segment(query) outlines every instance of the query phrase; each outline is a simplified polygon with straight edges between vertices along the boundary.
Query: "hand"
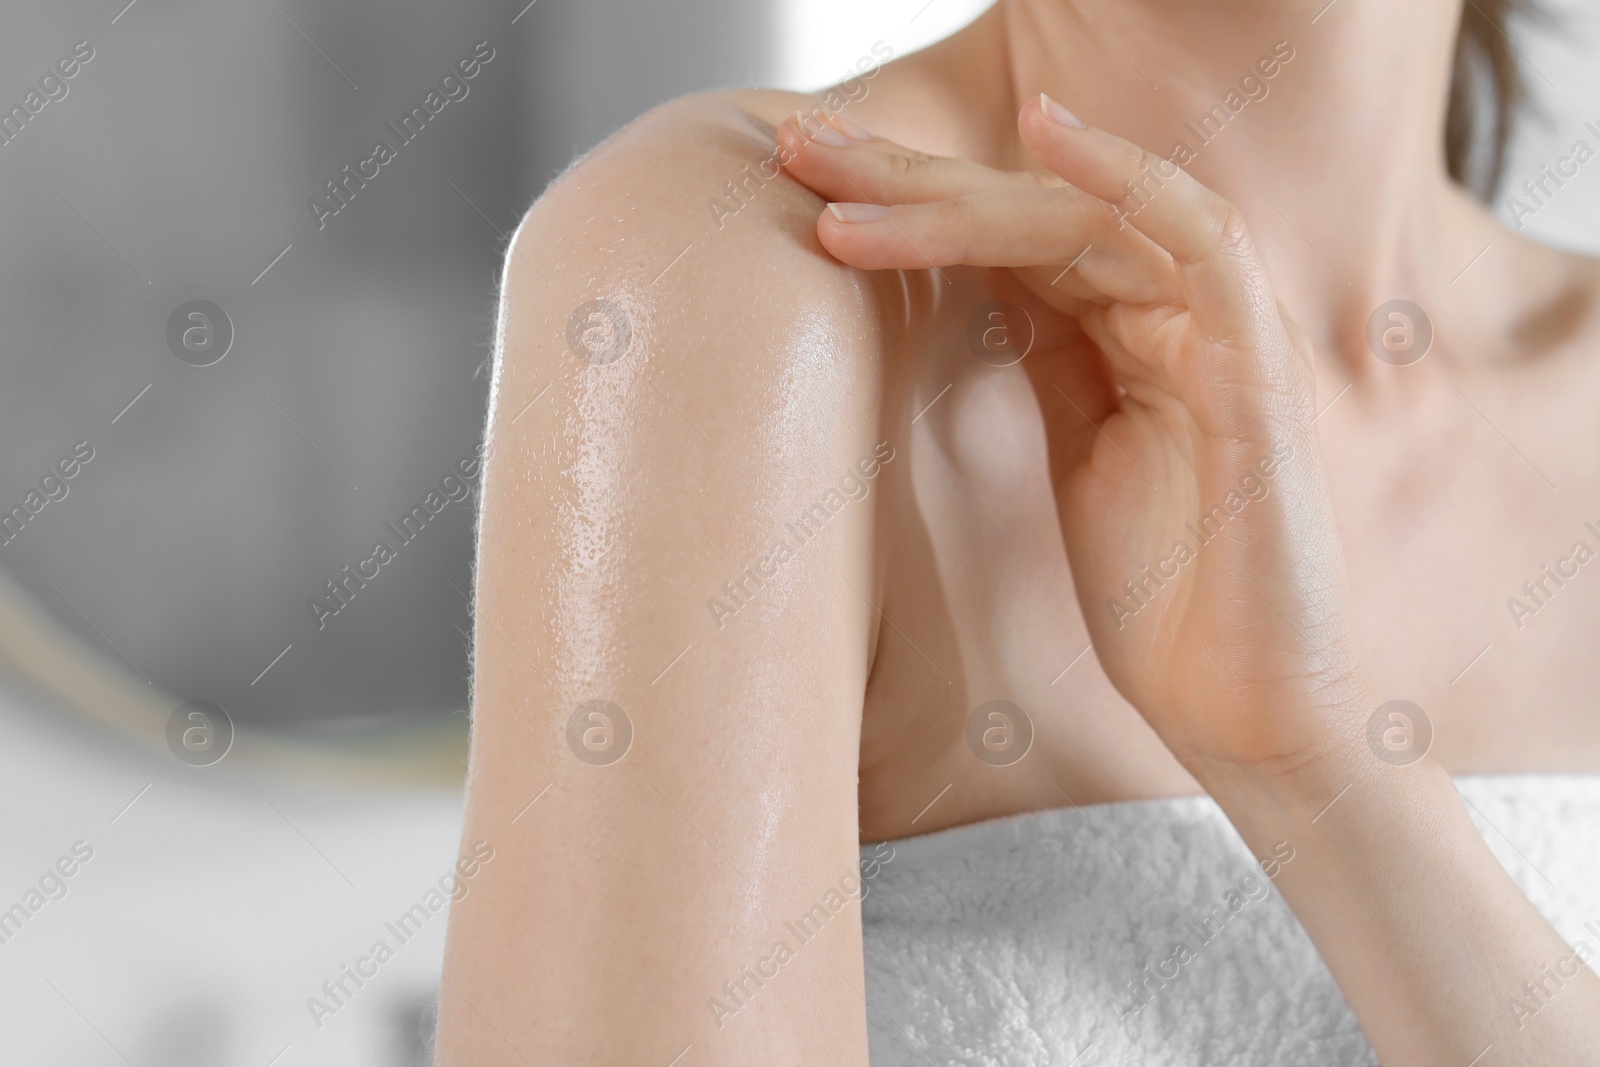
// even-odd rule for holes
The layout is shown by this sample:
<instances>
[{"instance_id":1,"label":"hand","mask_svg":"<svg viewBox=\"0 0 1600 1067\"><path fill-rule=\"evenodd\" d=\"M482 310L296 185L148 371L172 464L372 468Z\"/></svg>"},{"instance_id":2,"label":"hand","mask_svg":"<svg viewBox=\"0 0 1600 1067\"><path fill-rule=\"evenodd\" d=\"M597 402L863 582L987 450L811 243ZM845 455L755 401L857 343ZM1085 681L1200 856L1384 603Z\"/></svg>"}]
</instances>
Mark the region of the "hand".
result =
<instances>
[{"instance_id":1,"label":"hand","mask_svg":"<svg viewBox=\"0 0 1600 1067\"><path fill-rule=\"evenodd\" d=\"M962 161L929 157L878 139L823 144L788 124L780 134L790 175L832 201L816 227L823 247L846 264L869 269L916 269L960 264L1008 269L1040 299L1077 320L1087 340L1079 353L1055 354L1056 365L1031 366L1050 425L1058 510L1078 594L1097 654L1112 681L1202 783L1217 769L1282 774L1312 763L1350 741L1374 701L1348 607L1342 555L1312 424L1315 396L1309 343L1278 302L1237 209L1178 168L1105 131L1082 125L1055 102L1042 98L1022 109L1022 140L1051 173L1005 172ZM1095 361L1098 375L1064 365L1071 358ZM1075 397L1056 384L1071 377Z\"/></svg>"}]
</instances>

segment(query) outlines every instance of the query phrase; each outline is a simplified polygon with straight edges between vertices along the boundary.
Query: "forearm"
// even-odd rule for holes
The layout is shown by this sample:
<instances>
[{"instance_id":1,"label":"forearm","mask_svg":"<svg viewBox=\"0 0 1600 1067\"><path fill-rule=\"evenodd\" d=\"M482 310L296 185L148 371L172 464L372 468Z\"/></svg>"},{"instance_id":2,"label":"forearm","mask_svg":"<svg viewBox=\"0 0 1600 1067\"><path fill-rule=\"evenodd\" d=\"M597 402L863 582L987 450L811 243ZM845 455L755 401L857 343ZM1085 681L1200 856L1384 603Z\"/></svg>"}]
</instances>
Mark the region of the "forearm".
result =
<instances>
[{"instance_id":1,"label":"forearm","mask_svg":"<svg viewBox=\"0 0 1600 1067\"><path fill-rule=\"evenodd\" d=\"M1506 874L1473 825L1449 776L1429 759L1401 768L1378 761L1359 742L1352 750L1285 777L1218 772L1205 782L1257 855L1269 854L1277 842L1288 841L1295 851L1274 882L1317 946L1383 1062L1418 1067L1460 1067L1481 1062L1590 1065L1600 1047L1600 981L1584 962L1590 955L1567 945Z\"/></svg>"}]
</instances>

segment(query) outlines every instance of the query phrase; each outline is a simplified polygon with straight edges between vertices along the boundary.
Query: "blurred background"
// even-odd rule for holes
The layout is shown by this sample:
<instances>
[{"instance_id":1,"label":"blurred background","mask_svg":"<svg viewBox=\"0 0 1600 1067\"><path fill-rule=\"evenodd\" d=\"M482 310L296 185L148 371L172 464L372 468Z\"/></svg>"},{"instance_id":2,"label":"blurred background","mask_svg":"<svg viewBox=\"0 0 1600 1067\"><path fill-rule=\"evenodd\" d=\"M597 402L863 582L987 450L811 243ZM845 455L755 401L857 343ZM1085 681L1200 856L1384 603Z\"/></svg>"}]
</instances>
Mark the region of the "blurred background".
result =
<instances>
[{"instance_id":1,"label":"blurred background","mask_svg":"<svg viewBox=\"0 0 1600 1067\"><path fill-rule=\"evenodd\" d=\"M902 55L950 33L989 5L981 0L405 0L61 0L18 1L0 19L0 323L0 806L0 1062L174 1067L427 1064L445 916L428 895L456 857L466 728L471 542L477 481L460 466L481 440L499 255L525 208L573 158L655 103L697 89L755 84L807 89L833 83L880 39ZM1600 13L1571 1L1515 38L1528 63L1536 106L1520 125L1502 199L1600 121ZM1524 227L1554 244L1600 253L1600 168L1587 168ZM350 580L381 539L395 551L374 578ZM379 139L396 148L392 159L367 164ZM357 966L383 940L393 958Z\"/></svg>"}]
</instances>

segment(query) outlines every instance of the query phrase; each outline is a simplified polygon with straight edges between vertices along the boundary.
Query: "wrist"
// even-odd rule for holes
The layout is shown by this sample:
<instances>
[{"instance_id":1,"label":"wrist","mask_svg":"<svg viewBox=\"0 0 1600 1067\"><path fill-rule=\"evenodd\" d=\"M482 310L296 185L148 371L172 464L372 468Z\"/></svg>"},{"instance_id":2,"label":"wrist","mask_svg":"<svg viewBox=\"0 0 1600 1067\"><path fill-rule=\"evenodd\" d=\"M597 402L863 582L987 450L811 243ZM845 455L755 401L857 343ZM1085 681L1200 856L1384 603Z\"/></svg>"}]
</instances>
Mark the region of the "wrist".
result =
<instances>
[{"instance_id":1,"label":"wrist","mask_svg":"<svg viewBox=\"0 0 1600 1067\"><path fill-rule=\"evenodd\" d=\"M1318 707L1294 713L1315 725L1290 752L1276 758L1245 761L1201 757L1186 762L1192 774L1234 819L1253 810L1273 811L1302 821L1316 818L1345 791L1356 789L1401 806L1424 802L1427 797L1456 794L1448 773L1429 755L1433 729L1423 710L1405 701L1384 702L1356 695L1336 708Z\"/></svg>"},{"instance_id":2,"label":"wrist","mask_svg":"<svg viewBox=\"0 0 1600 1067\"><path fill-rule=\"evenodd\" d=\"M1355 743L1335 746L1289 768L1215 766L1197 777L1256 852L1282 840L1313 847L1331 862L1337 853L1361 867L1374 855L1397 845L1398 826L1442 832L1450 824L1467 825L1465 808L1447 771L1427 755L1399 766L1374 754L1363 739Z\"/></svg>"}]
</instances>

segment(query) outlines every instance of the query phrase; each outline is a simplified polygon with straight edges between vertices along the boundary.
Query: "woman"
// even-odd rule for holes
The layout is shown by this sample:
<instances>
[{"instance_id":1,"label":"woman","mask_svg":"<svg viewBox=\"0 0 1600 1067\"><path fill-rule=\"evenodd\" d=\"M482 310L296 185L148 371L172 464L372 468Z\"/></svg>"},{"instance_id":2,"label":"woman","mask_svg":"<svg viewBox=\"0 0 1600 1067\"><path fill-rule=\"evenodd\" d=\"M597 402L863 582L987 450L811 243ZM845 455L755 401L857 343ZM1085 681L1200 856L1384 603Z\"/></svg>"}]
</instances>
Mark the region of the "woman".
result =
<instances>
[{"instance_id":1,"label":"woman","mask_svg":"<svg viewBox=\"0 0 1600 1067\"><path fill-rule=\"evenodd\" d=\"M865 1063L905 1063L1592 1064L1600 1057L1600 983L1587 967L1600 827L1600 723L1591 706L1600 585L1582 578L1597 483L1595 264L1509 233L1455 181L1498 159L1494 131L1462 125L1473 63L1456 60L1461 5L1003 1L961 34L818 97L760 91L692 98L652 111L577 164L533 207L508 256L479 560L475 724L465 837L493 843L498 861L453 913L439 1036L440 1063ZM1505 52L1477 4L1467 4L1466 57ZM1472 820L1487 812L1507 836L1492 849ZM1501 865L1519 849L1551 888Z\"/></svg>"}]
</instances>

